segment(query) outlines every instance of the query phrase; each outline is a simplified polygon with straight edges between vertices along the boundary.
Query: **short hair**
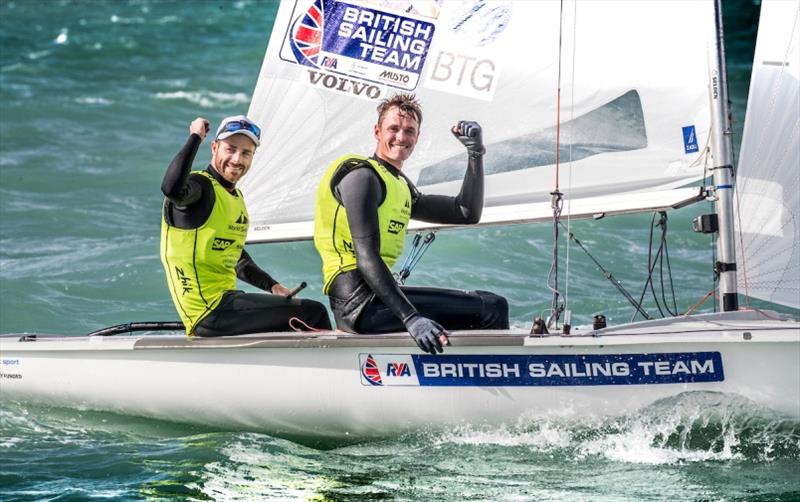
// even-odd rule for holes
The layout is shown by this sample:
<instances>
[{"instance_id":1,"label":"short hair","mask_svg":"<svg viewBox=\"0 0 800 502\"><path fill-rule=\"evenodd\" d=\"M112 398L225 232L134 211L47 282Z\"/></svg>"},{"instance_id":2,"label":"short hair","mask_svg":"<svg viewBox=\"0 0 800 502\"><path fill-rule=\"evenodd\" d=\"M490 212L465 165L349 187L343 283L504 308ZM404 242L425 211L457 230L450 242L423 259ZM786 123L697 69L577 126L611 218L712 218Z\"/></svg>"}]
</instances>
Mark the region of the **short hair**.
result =
<instances>
[{"instance_id":1,"label":"short hair","mask_svg":"<svg viewBox=\"0 0 800 502\"><path fill-rule=\"evenodd\" d=\"M405 93L400 93L381 101L377 109L378 113L378 124L380 124L384 116L392 107L396 107L402 112L415 118L420 126L422 122L422 113L421 104L416 98L415 94Z\"/></svg>"}]
</instances>

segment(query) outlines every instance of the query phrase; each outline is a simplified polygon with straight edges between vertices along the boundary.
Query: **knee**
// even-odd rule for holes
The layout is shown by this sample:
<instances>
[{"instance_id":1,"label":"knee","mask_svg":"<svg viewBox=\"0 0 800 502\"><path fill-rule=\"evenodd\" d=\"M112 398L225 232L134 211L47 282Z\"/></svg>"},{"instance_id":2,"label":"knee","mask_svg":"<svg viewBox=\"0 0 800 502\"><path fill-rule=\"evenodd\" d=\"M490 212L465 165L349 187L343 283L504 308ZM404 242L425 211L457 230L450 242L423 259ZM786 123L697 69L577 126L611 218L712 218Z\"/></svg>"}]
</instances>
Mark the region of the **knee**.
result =
<instances>
[{"instance_id":1,"label":"knee","mask_svg":"<svg viewBox=\"0 0 800 502\"><path fill-rule=\"evenodd\" d=\"M481 299L483 308L483 318L484 324L483 328L496 329L509 329L508 310L508 302L504 297L487 291L475 291Z\"/></svg>"}]
</instances>

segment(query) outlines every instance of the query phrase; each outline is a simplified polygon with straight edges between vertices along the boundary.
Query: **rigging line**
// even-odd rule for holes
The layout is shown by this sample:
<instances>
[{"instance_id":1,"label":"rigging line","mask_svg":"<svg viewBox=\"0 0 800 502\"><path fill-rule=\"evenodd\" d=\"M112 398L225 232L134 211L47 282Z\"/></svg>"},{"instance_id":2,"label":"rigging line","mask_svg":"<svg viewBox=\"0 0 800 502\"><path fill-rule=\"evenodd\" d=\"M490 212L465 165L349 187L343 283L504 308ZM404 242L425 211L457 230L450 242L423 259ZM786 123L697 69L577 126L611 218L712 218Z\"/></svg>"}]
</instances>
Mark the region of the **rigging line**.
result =
<instances>
[{"instance_id":1,"label":"rigging line","mask_svg":"<svg viewBox=\"0 0 800 502\"><path fill-rule=\"evenodd\" d=\"M739 254L741 265L741 275L744 287L744 306L748 308L750 307L750 299L748 283L747 265L746 261L744 243L742 228L741 207L741 195L739 190L734 190L736 209L736 215L738 226L737 232L739 239Z\"/></svg>"},{"instance_id":2,"label":"rigging line","mask_svg":"<svg viewBox=\"0 0 800 502\"><path fill-rule=\"evenodd\" d=\"M556 145L555 168L555 192L559 192L560 185L559 185L560 155L560 109L561 87L562 44L563 20L563 0L561 0L560 5L559 33L558 48L558 64L557 85L556 108Z\"/></svg>"},{"instance_id":3,"label":"rigging line","mask_svg":"<svg viewBox=\"0 0 800 502\"><path fill-rule=\"evenodd\" d=\"M671 271L671 266L668 251L667 239L668 221L666 212L663 212L663 221L661 241L661 248L663 249L662 258L660 264L660 275L661 295L664 306L668 313L672 316L678 316L678 310L674 288L674 283ZM664 284L664 264L666 261L667 273L671 294L673 308L670 308L668 298L667 300Z\"/></svg>"},{"instance_id":4,"label":"rigging line","mask_svg":"<svg viewBox=\"0 0 800 502\"><path fill-rule=\"evenodd\" d=\"M707 293L703 298L689 308L683 315L687 316L697 308L701 306L709 297L714 296L716 302L715 287Z\"/></svg>"},{"instance_id":5,"label":"rigging line","mask_svg":"<svg viewBox=\"0 0 800 502\"><path fill-rule=\"evenodd\" d=\"M648 286L653 295L654 300L661 316L665 317L657 297L652 280L654 268L661 254L661 250L660 248L656 254L656 258L652 259L653 230L655 219L657 213L653 213L649 233L648 260L648 274L647 279L644 285L638 303L642 303L648 289ZM633 322L637 314L635 311L630 321Z\"/></svg>"},{"instance_id":6,"label":"rigging line","mask_svg":"<svg viewBox=\"0 0 800 502\"><path fill-rule=\"evenodd\" d=\"M641 303L637 303L633 297L616 278L613 274L606 269L575 236L572 232L568 232L568 239L574 241L579 248L590 258L601 272L629 302L635 308L641 313L644 318L649 320L653 318L642 308Z\"/></svg>"},{"instance_id":7,"label":"rigging line","mask_svg":"<svg viewBox=\"0 0 800 502\"><path fill-rule=\"evenodd\" d=\"M716 260L717 238L718 232L715 232L711 234L710 233L712 242L712 262L714 265L714 270L712 276L712 285L716 290L718 279L719 281L719 275L716 269L717 258ZM717 312L718 307L717 302L718 295L714 294L713 297L714 298L713 305L713 312ZM711 203L712 207L713 209L713 203Z\"/></svg>"},{"instance_id":8,"label":"rigging line","mask_svg":"<svg viewBox=\"0 0 800 502\"><path fill-rule=\"evenodd\" d=\"M563 0L560 1L559 23L558 60L556 104L556 129L555 162L555 187L552 193L551 206L553 210L553 245L552 252L553 256L550 270L547 280L547 286L553 293L551 316L547 319L547 328L557 326L561 308L558 304L560 295L558 288L558 243L560 215L563 207L562 195L559 189L560 145L560 107L561 85L562 43L563 21ZM549 285L552 277L553 285Z\"/></svg>"},{"instance_id":9,"label":"rigging line","mask_svg":"<svg viewBox=\"0 0 800 502\"><path fill-rule=\"evenodd\" d=\"M572 62L570 86L570 124L574 119L575 85L575 81L577 26L577 1L573 1L573 8L572 48ZM570 275L570 259L571 241L567 238L566 245L566 261L564 302L565 310L569 310L569 303L570 297L569 293ZM573 140L569 144L569 153L568 157L569 167L567 174L567 190L570 191L572 187L572 166ZM571 229L571 199L567 198L567 232L570 233Z\"/></svg>"}]
</instances>

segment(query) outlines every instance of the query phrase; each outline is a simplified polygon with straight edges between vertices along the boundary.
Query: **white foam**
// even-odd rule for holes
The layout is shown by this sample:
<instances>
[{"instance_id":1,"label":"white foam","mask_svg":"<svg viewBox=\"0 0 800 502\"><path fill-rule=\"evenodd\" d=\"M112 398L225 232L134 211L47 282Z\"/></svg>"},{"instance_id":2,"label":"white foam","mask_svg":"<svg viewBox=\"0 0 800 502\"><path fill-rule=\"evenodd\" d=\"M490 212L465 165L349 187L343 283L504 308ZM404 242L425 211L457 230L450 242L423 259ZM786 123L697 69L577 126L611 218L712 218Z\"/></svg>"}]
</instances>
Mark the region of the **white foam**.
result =
<instances>
[{"instance_id":1,"label":"white foam","mask_svg":"<svg viewBox=\"0 0 800 502\"><path fill-rule=\"evenodd\" d=\"M68 29L66 28L62 28L58 36L54 39L54 43L61 45L67 44L68 42Z\"/></svg>"},{"instance_id":2,"label":"white foam","mask_svg":"<svg viewBox=\"0 0 800 502\"><path fill-rule=\"evenodd\" d=\"M203 108L224 107L241 104L249 104L250 98L246 93L226 93L207 91L176 91L174 92L160 92L155 95L157 99L176 100L186 100Z\"/></svg>"},{"instance_id":3,"label":"white foam","mask_svg":"<svg viewBox=\"0 0 800 502\"><path fill-rule=\"evenodd\" d=\"M330 482L320 475L315 477L314 472L325 472L325 467L319 461L302 455L297 455L295 451L286 451L282 446L289 444L278 439L264 442L263 437L251 444L245 444L246 437L237 436L237 441L222 448L220 453L227 456L227 460L206 464L199 483L190 485L190 488L199 490L215 500L267 499L272 500L309 500ZM292 450L300 447L292 446Z\"/></svg>"},{"instance_id":4,"label":"white foam","mask_svg":"<svg viewBox=\"0 0 800 502\"><path fill-rule=\"evenodd\" d=\"M95 97L88 96L84 97L80 97L75 99L76 102L80 104L97 105L110 105L114 103L114 102L105 98L99 97Z\"/></svg>"}]
</instances>

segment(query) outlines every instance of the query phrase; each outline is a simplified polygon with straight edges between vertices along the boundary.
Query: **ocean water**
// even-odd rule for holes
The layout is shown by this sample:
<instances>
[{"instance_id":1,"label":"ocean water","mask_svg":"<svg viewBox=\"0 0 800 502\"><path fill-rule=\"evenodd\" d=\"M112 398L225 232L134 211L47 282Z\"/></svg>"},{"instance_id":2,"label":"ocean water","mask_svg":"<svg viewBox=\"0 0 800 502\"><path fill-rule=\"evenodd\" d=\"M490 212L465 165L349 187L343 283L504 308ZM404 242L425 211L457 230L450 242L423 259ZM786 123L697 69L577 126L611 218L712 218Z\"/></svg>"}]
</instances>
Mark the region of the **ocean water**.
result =
<instances>
[{"instance_id":1,"label":"ocean water","mask_svg":"<svg viewBox=\"0 0 800 502\"><path fill-rule=\"evenodd\" d=\"M165 167L185 139L187 124L199 114L213 121L247 110L277 7L276 3L247 1L52 0L0 1L0 333L38 332L77 335L125 321L176 319L158 258L160 183ZM637 414L598 422L587 420L515 423L499 429L471 428L421 433L356 445L313 447L262 434L219 430L84 410L77 411L0 402L0 500L162 499L389 500L800 500L800 424L732 396L694 392L653 404ZM441 233L408 282L492 290L508 297L513 325L526 326L549 306L551 296L545 285L551 254L551 228L545 224ZM638 297L646 280L650 214L571 223L573 231L595 257ZM704 203L669 214L669 252L678 312L685 312L713 289L711 240L689 230L692 218L710 209ZM593 314L604 313L611 323L627 322L634 312L585 255L573 246L570 253L568 289L574 324L590 323ZM737 144L741 135L759 6L748 0L725 3L729 75ZM287 285L308 280L307 297L323 300L318 279L319 262L311 242L249 247L254 259ZM713 298L698 307L699 311L713 311ZM659 310L649 294L646 309ZM756 306L798 313L753 301ZM208 159L204 148L197 163Z\"/></svg>"}]
</instances>

